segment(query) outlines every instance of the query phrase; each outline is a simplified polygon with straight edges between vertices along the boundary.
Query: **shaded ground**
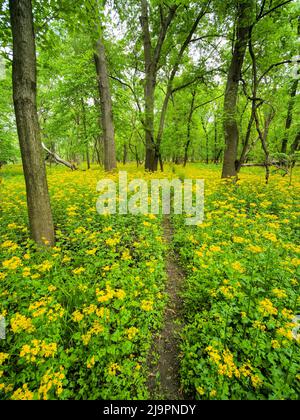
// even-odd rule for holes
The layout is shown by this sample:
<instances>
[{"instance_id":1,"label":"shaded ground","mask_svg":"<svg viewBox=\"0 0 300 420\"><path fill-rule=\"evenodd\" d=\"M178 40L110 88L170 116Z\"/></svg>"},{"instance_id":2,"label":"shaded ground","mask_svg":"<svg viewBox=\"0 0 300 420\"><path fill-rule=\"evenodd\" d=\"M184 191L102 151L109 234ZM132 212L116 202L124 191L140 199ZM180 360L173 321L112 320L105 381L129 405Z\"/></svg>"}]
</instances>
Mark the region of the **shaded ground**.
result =
<instances>
[{"instance_id":1,"label":"shaded ground","mask_svg":"<svg viewBox=\"0 0 300 420\"><path fill-rule=\"evenodd\" d=\"M184 278L184 272L177 262L178 258L172 251L171 244L173 235L172 228L169 217L165 216L163 224L165 239L170 246L170 248L166 262L167 276L166 292L169 297L165 310L163 327L159 335L155 337L152 351L153 355L149 363L150 367L150 376L148 382L149 391L151 399L179 400L183 398L182 392L180 388L179 365L179 346L180 342L179 335L181 328L182 316L182 301L180 297L180 293Z\"/></svg>"}]
</instances>

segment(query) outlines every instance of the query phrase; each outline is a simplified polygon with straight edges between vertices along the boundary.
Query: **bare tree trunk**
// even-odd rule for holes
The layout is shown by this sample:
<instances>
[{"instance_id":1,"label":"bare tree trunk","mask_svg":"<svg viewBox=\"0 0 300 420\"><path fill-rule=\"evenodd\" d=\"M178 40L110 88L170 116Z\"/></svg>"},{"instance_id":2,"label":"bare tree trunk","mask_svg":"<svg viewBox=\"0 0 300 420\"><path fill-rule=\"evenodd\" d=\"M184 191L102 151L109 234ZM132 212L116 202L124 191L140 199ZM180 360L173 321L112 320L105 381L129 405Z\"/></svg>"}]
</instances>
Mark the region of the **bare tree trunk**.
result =
<instances>
[{"instance_id":1,"label":"bare tree trunk","mask_svg":"<svg viewBox=\"0 0 300 420\"><path fill-rule=\"evenodd\" d=\"M90 168L90 161L89 144L87 131L86 116L86 111L85 107L84 100L85 99L81 98L81 102L83 115L83 119L84 135L84 142L86 150L87 169L89 170Z\"/></svg>"},{"instance_id":2,"label":"bare tree trunk","mask_svg":"<svg viewBox=\"0 0 300 420\"><path fill-rule=\"evenodd\" d=\"M153 172L157 170L160 159L159 144L156 144L154 133L154 117L155 91L157 80L157 74L159 61L161 57L161 53L168 29L175 15L178 6L170 6L168 14L165 17L161 6L161 25L157 41L155 48L152 47L149 18L148 6L148 0L140 0L141 6L141 15L140 20L142 28L143 34L144 60L145 72L144 97L145 107L145 119L144 124L145 132L146 150L145 169Z\"/></svg>"},{"instance_id":3,"label":"bare tree trunk","mask_svg":"<svg viewBox=\"0 0 300 420\"><path fill-rule=\"evenodd\" d=\"M95 138L95 147L97 155L97 161L99 165L103 165L103 143L102 138L99 134L99 136Z\"/></svg>"},{"instance_id":4,"label":"bare tree trunk","mask_svg":"<svg viewBox=\"0 0 300 420\"><path fill-rule=\"evenodd\" d=\"M218 152L217 150L218 136L218 129L217 120L217 116L218 115L214 114L214 163L217 164L218 162L217 156Z\"/></svg>"},{"instance_id":5,"label":"bare tree trunk","mask_svg":"<svg viewBox=\"0 0 300 420\"><path fill-rule=\"evenodd\" d=\"M194 110L194 107L196 95L196 91L194 89L192 93L192 98L190 110L188 118L187 131L187 140L185 145L184 162L183 166L186 167L186 166L188 159L188 153L191 141L191 127Z\"/></svg>"},{"instance_id":6,"label":"bare tree trunk","mask_svg":"<svg viewBox=\"0 0 300 420\"><path fill-rule=\"evenodd\" d=\"M45 164L43 156L37 110L36 95L36 54L31 0L10 0L9 3L11 23L13 39L13 95L17 126L26 186L29 221L32 238L40 245L54 245L54 228L47 182Z\"/></svg>"},{"instance_id":7,"label":"bare tree trunk","mask_svg":"<svg viewBox=\"0 0 300 420\"><path fill-rule=\"evenodd\" d=\"M245 138L240 158L237 163L236 171L239 173L245 161L248 154L251 149L250 141L251 137L251 132L253 124L255 120L254 111L254 107L257 105L253 101L251 115L249 121Z\"/></svg>"},{"instance_id":8,"label":"bare tree trunk","mask_svg":"<svg viewBox=\"0 0 300 420\"><path fill-rule=\"evenodd\" d=\"M201 117L201 121L203 129L205 134L206 144L206 164L209 164L209 137L207 129L207 126L205 124L204 118Z\"/></svg>"},{"instance_id":9,"label":"bare tree trunk","mask_svg":"<svg viewBox=\"0 0 300 420\"><path fill-rule=\"evenodd\" d=\"M106 171L112 171L117 167L116 160L116 154L114 130L112 107L112 103L110 91L107 63L104 44L102 38L99 38L96 48L96 52L94 56L98 80L98 85L100 98L103 135L104 149L104 167Z\"/></svg>"},{"instance_id":10,"label":"bare tree trunk","mask_svg":"<svg viewBox=\"0 0 300 420\"><path fill-rule=\"evenodd\" d=\"M268 184L270 176L270 154L267 142L267 138L270 124L274 116L274 112L269 114L266 120L265 124L265 128L264 132L261 131L259 118L258 111L259 104L256 105L258 86L257 61L256 56L254 50L252 38L253 27L250 28L249 35L249 52L251 57L252 63L252 94L253 98L252 105L252 111L254 118L255 123L257 132L262 145L263 150L265 154L266 174L266 183Z\"/></svg>"},{"instance_id":11,"label":"bare tree trunk","mask_svg":"<svg viewBox=\"0 0 300 420\"><path fill-rule=\"evenodd\" d=\"M249 34L252 0L243 1L238 3L238 15L236 39L230 67L229 69L224 104L224 124L225 146L224 160L223 165L222 178L237 176L236 166L239 140L239 132L236 117L237 109L238 91L242 68L244 62Z\"/></svg>"},{"instance_id":12,"label":"bare tree trunk","mask_svg":"<svg viewBox=\"0 0 300 420\"><path fill-rule=\"evenodd\" d=\"M128 149L126 142L123 147L123 165L126 165L127 161L128 151Z\"/></svg>"},{"instance_id":13,"label":"bare tree trunk","mask_svg":"<svg viewBox=\"0 0 300 420\"><path fill-rule=\"evenodd\" d=\"M189 32L182 45L179 52L172 69L168 82L167 90L164 101L160 117L159 127L156 141L156 145L158 152L160 151L161 141L162 143L164 129L168 106L171 97L173 92L173 83L177 73L184 54L187 49L194 34L201 20L206 13L207 3L200 12L197 17Z\"/></svg>"},{"instance_id":14,"label":"bare tree trunk","mask_svg":"<svg viewBox=\"0 0 300 420\"><path fill-rule=\"evenodd\" d=\"M293 82L290 94L290 100L289 102L287 116L285 128L285 135L282 141L281 153L287 154L288 138L288 133L290 128L292 124L293 115L294 101L296 96L298 85L298 79L297 79Z\"/></svg>"},{"instance_id":15,"label":"bare tree trunk","mask_svg":"<svg viewBox=\"0 0 300 420\"><path fill-rule=\"evenodd\" d=\"M148 4L147 0L141 0L141 17L140 19L143 31L144 56L145 72L144 98L145 100L145 130L146 154L145 169L151 171L157 171L158 157L156 151L154 136L154 96L156 84L156 64L153 57L150 31L149 26L149 21Z\"/></svg>"},{"instance_id":16,"label":"bare tree trunk","mask_svg":"<svg viewBox=\"0 0 300 420\"><path fill-rule=\"evenodd\" d=\"M296 152L300 149L300 130L297 134L295 139L291 147L291 153L294 154Z\"/></svg>"},{"instance_id":17,"label":"bare tree trunk","mask_svg":"<svg viewBox=\"0 0 300 420\"><path fill-rule=\"evenodd\" d=\"M293 111L295 102L295 98L297 93L299 79L297 78L296 78L293 83L291 88L290 95L290 100L289 100L287 116L285 130L285 135L282 141L281 153L287 154L288 138L288 134L292 124L293 116ZM300 39L300 15L298 18L298 28L297 30L298 36Z\"/></svg>"}]
</instances>

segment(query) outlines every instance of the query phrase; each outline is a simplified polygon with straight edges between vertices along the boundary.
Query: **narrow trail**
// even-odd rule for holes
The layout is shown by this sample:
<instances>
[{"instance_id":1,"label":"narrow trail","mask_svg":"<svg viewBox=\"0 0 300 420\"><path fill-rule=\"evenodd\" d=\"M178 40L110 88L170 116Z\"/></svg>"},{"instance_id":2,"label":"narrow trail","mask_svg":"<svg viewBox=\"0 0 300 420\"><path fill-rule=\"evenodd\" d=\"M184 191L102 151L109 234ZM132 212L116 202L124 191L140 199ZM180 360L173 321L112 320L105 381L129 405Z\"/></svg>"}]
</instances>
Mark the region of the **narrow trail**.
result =
<instances>
[{"instance_id":1,"label":"narrow trail","mask_svg":"<svg viewBox=\"0 0 300 420\"><path fill-rule=\"evenodd\" d=\"M164 237L170 248L166 261L167 278L166 291L169 298L165 309L163 325L161 332L155 337L152 351L157 359L149 361L150 375L148 382L148 387L151 399L174 400L184 399L180 388L179 361L179 355L180 351L179 347L180 341L179 334L181 330L181 326L183 314L183 304L180 295L181 290L185 276L182 268L178 265L176 256L173 252L171 246L173 235L173 229L169 217L165 216L163 223Z\"/></svg>"}]
</instances>

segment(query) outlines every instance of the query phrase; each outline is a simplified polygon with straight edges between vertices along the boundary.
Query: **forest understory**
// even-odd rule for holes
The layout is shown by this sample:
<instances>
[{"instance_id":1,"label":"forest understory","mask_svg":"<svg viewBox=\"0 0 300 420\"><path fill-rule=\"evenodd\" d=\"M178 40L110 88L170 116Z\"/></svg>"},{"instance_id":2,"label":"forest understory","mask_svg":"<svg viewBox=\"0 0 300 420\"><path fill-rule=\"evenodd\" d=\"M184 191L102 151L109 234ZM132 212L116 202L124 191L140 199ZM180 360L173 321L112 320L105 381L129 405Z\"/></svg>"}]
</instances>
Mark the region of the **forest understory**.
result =
<instances>
[{"instance_id":1,"label":"forest understory","mask_svg":"<svg viewBox=\"0 0 300 420\"><path fill-rule=\"evenodd\" d=\"M300 64L300 2L293 0L0 0L0 400L128 400L132 401L265 400L300 400L300 305L299 292L300 270L300 107L299 96Z\"/></svg>"},{"instance_id":2,"label":"forest understory","mask_svg":"<svg viewBox=\"0 0 300 420\"><path fill-rule=\"evenodd\" d=\"M2 173L1 196L1 312L7 323L6 341L1 341L1 399L180 399L184 397L199 399L297 399L299 395L299 345L295 333L295 317L299 312L299 180L289 186L289 178L278 175L272 177L269 185L265 185L264 170L248 169L237 184L218 179L219 167L194 164L185 168L185 176L205 179L206 190L205 221L197 226L185 226L185 216L141 215L98 215L95 206L97 194L94 188L96 181L108 175L96 168L86 172L74 172L58 168L48 169L48 177L55 221L56 247L41 251L28 236L25 189L21 167L7 167ZM180 176L183 167L173 166L154 176L169 178ZM133 165L126 165L130 178L153 177L135 169ZM109 175L111 179L118 180L118 173Z\"/></svg>"}]
</instances>

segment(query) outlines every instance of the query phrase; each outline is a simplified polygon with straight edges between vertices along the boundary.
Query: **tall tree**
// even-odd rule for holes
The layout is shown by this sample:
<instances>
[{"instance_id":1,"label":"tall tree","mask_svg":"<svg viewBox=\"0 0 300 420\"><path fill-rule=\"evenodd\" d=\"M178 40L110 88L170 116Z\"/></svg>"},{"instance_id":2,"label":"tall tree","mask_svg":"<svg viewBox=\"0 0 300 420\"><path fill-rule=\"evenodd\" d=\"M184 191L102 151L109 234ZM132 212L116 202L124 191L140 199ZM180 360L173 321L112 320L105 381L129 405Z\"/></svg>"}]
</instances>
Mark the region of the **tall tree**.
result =
<instances>
[{"instance_id":1,"label":"tall tree","mask_svg":"<svg viewBox=\"0 0 300 420\"><path fill-rule=\"evenodd\" d=\"M54 245L54 229L49 197L45 166L40 136L40 131L37 110L36 96L37 92L36 59L36 52L33 19L32 6L31 0L10 0L9 4L13 42L13 92L15 112L26 185L29 221L32 238L39 244L43 244Z\"/></svg>"},{"instance_id":2,"label":"tall tree","mask_svg":"<svg viewBox=\"0 0 300 420\"><path fill-rule=\"evenodd\" d=\"M236 37L230 66L229 68L224 103L224 125L225 147L222 178L232 177L236 175L236 165L239 140L239 131L236 117L239 85L241 77L241 73L245 57L251 24L252 8L253 0L247 0L237 3L237 18Z\"/></svg>"},{"instance_id":3,"label":"tall tree","mask_svg":"<svg viewBox=\"0 0 300 420\"><path fill-rule=\"evenodd\" d=\"M299 79L300 78L296 77L292 84L290 92L290 99L289 101L287 115L285 129L285 134L283 139L282 142L281 152L285 154L287 153L288 142L289 136L288 136L291 125L292 127L293 113L294 105L298 87ZM299 39L300 37L300 15L298 18L298 24L297 33Z\"/></svg>"},{"instance_id":4,"label":"tall tree","mask_svg":"<svg viewBox=\"0 0 300 420\"><path fill-rule=\"evenodd\" d=\"M101 108L101 117L103 133L104 153L104 166L106 171L113 171L116 167L116 157L115 138L111 97L107 64L105 48L103 38L101 37L97 40L96 52L94 56L97 74Z\"/></svg>"},{"instance_id":5,"label":"tall tree","mask_svg":"<svg viewBox=\"0 0 300 420\"><path fill-rule=\"evenodd\" d=\"M155 142L154 129L154 117L155 91L157 80L157 76L159 61L161 57L161 53L168 29L175 16L178 6L175 5L170 7L168 14L164 16L163 8L161 8L161 23L160 30L155 48L153 49L150 31L149 12L149 5L147 0L141 0L141 22L143 34L144 57L145 73L144 98L145 102L145 129L146 153L145 170L156 171L159 158L159 151Z\"/></svg>"}]
</instances>

